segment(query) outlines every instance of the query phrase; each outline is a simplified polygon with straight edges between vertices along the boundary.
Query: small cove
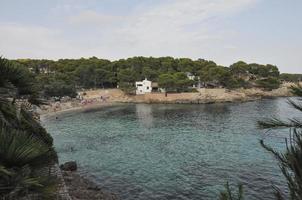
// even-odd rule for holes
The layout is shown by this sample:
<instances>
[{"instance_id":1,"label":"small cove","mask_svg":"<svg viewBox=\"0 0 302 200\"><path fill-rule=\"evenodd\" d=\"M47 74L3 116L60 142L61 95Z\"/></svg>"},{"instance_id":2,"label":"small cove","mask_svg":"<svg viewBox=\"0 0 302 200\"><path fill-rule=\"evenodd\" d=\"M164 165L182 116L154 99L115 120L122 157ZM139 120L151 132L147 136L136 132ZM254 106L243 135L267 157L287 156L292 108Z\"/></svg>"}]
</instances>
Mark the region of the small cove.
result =
<instances>
[{"instance_id":1,"label":"small cove","mask_svg":"<svg viewBox=\"0 0 302 200\"><path fill-rule=\"evenodd\" d=\"M277 98L241 103L233 103L202 105L129 104L106 107L91 111L61 114L57 120L54 116L48 118L43 124L49 133L53 136L56 149L61 163L70 160L76 160L83 171L89 172L89 176L102 187L116 194L122 199L209 199L217 199L219 192L227 181L234 183L244 183L246 199L272 199L272 183L285 190L283 178L279 169L271 155L261 148L258 140L266 136L266 142L281 150L284 149L284 137L288 136L288 130L281 130L272 132L268 135L262 130L257 129L256 122L264 117L281 116L288 117L292 115L302 117L287 106L286 98Z\"/></svg>"}]
</instances>

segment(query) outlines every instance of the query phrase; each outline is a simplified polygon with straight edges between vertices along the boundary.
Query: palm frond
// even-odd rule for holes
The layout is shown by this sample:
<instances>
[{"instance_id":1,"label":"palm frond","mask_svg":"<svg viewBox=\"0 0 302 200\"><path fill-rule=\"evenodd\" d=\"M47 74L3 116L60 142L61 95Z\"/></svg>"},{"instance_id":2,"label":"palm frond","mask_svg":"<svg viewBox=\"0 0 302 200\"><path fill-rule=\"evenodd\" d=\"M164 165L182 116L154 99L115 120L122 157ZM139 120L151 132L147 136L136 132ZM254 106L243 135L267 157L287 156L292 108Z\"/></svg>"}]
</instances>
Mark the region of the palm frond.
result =
<instances>
[{"instance_id":1,"label":"palm frond","mask_svg":"<svg viewBox=\"0 0 302 200\"><path fill-rule=\"evenodd\" d=\"M298 102L291 99L288 99L288 104L295 109L301 111L302 113L302 103L299 102L298 104Z\"/></svg>"},{"instance_id":2,"label":"palm frond","mask_svg":"<svg viewBox=\"0 0 302 200\"><path fill-rule=\"evenodd\" d=\"M0 197L4 197L10 199L16 199L23 196L31 194L37 194L42 197L44 197L40 199L47 199L47 197L50 197L55 195L56 194L57 186L57 182L55 177L49 176L37 176L33 173L32 168L28 165L24 165L24 166L17 168L13 168L13 173L10 174L8 181L4 183L0 181L0 193Z\"/></svg>"},{"instance_id":3,"label":"palm frond","mask_svg":"<svg viewBox=\"0 0 302 200\"><path fill-rule=\"evenodd\" d=\"M29 96L30 102L39 105L43 102L37 98L38 94L37 90L35 86L35 79L31 73L26 68L22 66L18 66L14 65L6 59L0 57L0 72L1 76L0 85L0 98L6 98L10 97L14 98L18 98L24 95Z\"/></svg>"},{"instance_id":4,"label":"palm frond","mask_svg":"<svg viewBox=\"0 0 302 200\"><path fill-rule=\"evenodd\" d=\"M286 147L286 152L282 153L278 152L271 147L263 143L263 141L260 141L261 145L269 152L272 153L278 162L282 173L285 178L286 179L290 194L290 199L294 200L298 200L302 199L302 143L302 132L297 129L293 129L290 135L290 139L285 141ZM278 199L282 199L282 196L280 192L276 191L276 196Z\"/></svg>"},{"instance_id":5,"label":"palm frond","mask_svg":"<svg viewBox=\"0 0 302 200\"><path fill-rule=\"evenodd\" d=\"M258 121L258 127L262 129L271 129L288 128L302 128L302 122L300 119L296 118L288 119L287 121L274 117L273 118L265 119L261 121ZM290 99L288 99L288 104L295 109L302 112L302 105L300 102Z\"/></svg>"},{"instance_id":6,"label":"palm frond","mask_svg":"<svg viewBox=\"0 0 302 200\"><path fill-rule=\"evenodd\" d=\"M13 173L7 169L7 168L2 165L0 165L0 177L4 176L2 175L9 176L13 174Z\"/></svg>"},{"instance_id":7,"label":"palm frond","mask_svg":"<svg viewBox=\"0 0 302 200\"><path fill-rule=\"evenodd\" d=\"M261 121L256 122L258 123L258 127L262 129L272 129L285 128L289 128L294 126L291 122L282 120L277 118L272 118L268 119L265 119Z\"/></svg>"},{"instance_id":8,"label":"palm frond","mask_svg":"<svg viewBox=\"0 0 302 200\"><path fill-rule=\"evenodd\" d=\"M22 166L26 164L39 165L45 165L45 157L49 158L50 152L52 149L47 145L33 136L19 130L15 130L4 126L2 126L0 130L0 163L1 163L8 167L18 166ZM39 160L39 162L36 161Z\"/></svg>"},{"instance_id":9,"label":"palm frond","mask_svg":"<svg viewBox=\"0 0 302 200\"><path fill-rule=\"evenodd\" d=\"M227 182L225 186L225 191L222 191L220 194L220 195L219 199L222 200L243 200L243 185L241 184L238 185L238 192L235 196L235 193L234 195L231 188L228 182Z\"/></svg>"}]
</instances>

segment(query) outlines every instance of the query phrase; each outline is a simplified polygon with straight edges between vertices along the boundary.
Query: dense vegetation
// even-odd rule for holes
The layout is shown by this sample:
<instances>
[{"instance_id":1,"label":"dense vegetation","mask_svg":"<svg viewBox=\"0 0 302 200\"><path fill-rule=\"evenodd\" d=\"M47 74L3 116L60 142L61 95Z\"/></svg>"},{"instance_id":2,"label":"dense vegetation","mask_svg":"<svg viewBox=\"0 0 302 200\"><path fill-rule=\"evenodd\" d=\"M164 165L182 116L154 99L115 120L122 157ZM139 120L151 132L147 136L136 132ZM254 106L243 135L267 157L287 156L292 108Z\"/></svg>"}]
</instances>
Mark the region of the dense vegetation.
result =
<instances>
[{"instance_id":1,"label":"dense vegetation","mask_svg":"<svg viewBox=\"0 0 302 200\"><path fill-rule=\"evenodd\" d=\"M284 74L280 74L280 80L281 80L289 82L295 82L302 81L302 74L294 74L282 73Z\"/></svg>"},{"instance_id":2,"label":"dense vegetation","mask_svg":"<svg viewBox=\"0 0 302 200\"><path fill-rule=\"evenodd\" d=\"M0 83L0 199L18 199L27 195L37 195L42 199L46 199L55 194L56 187L54 179L47 173L41 173L49 168L51 164L57 162L57 158L56 153L53 148L53 142L52 138L39 123L34 118L33 114L30 110L32 104L38 104L42 103L38 98L37 88L34 86L37 84L35 78L29 70L21 66L13 65L5 59L0 58L0 72L1 76Z\"/></svg>"},{"instance_id":3,"label":"dense vegetation","mask_svg":"<svg viewBox=\"0 0 302 200\"><path fill-rule=\"evenodd\" d=\"M43 91L45 96L60 96L64 94L74 96L76 89L83 88L115 88L118 86L126 91L133 91L135 82L147 78L152 81L159 82L160 87L175 91L184 91L186 87L199 81L203 87L224 87L230 89L244 87L244 88L253 87L259 87L270 90L279 87L281 77L288 81L295 81L300 78L294 78L290 75L279 75L279 71L277 67L269 64L263 65L254 63L248 64L241 61L235 63L228 67L217 65L215 62L201 59L193 60L186 58L182 58L162 57L158 58L148 57L136 57L115 61L111 61L94 57L87 59L61 59L57 61L24 59L14 60L13 62L24 66L34 72L39 84L41 91ZM184 74L191 73L195 78L193 81L188 79Z\"/></svg>"}]
</instances>

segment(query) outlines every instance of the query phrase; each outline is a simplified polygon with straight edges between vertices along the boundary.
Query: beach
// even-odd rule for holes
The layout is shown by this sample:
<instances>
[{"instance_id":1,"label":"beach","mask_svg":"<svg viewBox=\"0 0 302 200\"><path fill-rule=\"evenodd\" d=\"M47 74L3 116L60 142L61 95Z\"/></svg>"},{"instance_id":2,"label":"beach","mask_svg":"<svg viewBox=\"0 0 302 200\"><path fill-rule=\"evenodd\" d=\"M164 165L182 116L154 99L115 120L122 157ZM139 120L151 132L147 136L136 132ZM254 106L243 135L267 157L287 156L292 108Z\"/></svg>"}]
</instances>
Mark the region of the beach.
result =
<instances>
[{"instance_id":1,"label":"beach","mask_svg":"<svg viewBox=\"0 0 302 200\"><path fill-rule=\"evenodd\" d=\"M54 101L48 101L47 105L44 105L37 109L37 111L41 117L41 118L58 114L65 112L71 112L95 109L106 106L110 106L122 103L142 103L181 104L201 104L214 103L237 102L242 102L251 101L263 98L286 97L292 96L289 88L293 83L283 83L280 88L270 91L265 91L258 88L244 89L228 90L224 88L216 88L212 89L206 88L202 88L193 93L168 93L166 97L164 93L148 93L141 95L128 95L119 89L102 89L86 90L79 93L82 99L76 99L66 98L58 102Z\"/></svg>"}]
</instances>

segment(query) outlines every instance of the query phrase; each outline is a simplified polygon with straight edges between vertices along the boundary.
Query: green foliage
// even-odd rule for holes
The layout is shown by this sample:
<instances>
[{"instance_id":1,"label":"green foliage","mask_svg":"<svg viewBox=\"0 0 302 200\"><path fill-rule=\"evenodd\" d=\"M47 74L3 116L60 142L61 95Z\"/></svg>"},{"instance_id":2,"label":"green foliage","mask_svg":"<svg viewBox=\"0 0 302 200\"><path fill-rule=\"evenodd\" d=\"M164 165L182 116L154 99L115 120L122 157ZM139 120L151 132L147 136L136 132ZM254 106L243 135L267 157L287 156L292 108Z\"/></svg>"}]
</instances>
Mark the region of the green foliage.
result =
<instances>
[{"instance_id":1,"label":"green foliage","mask_svg":"<svg viewBox=\"0 0 302 200\"><path fill-rule=\"evenodd\" d=\"M286 81L289 82L295 82L302 81L302 74L293 74L283 73L281 74L280 75L280 80Z\"/></svg>"},{"instance_id":2,"label":"green foliage","mask_svg":"<svg viewBox=\"0 0 302 200\"><path fill-rule=\"evenodd\" d=\"M114 88L118 85L126 85L125 90L134 86L135 81L139 81L146 78L157 83L161 74L166 74L185 73L189 72L198 77L205 87L225 87L229 89L233 89L241 87L247 87L254 85L254 81L258 80L258 84L269 90L279 85L275 82L272 82L271 77L279 79L279 71L277 67L269 64L265 65L254 63L248 64L242 61L236 62L229 67L218 66L215 62L202 59L194 60L187 58L159 57L160 58L148 57L134 57L126 59L122 59L115 61L111 61L94 57L86 59L61 59L57 61L45 60L33 60L29 59L15 60L12 62L31 70L39 81L39 89L43 91L54 82L62 82L70 88L72 86L76 88ZM173 90L177 90L174 86ZM262 81L266 79L269 81ZM185 89L179 89L180 91Z\"/></svg>"},{"instance_id":3,"label":"green foliage","mask_svg":"<svg viewBox=\"0 0 302 200\"><path fill-rule=\"evenodd\" d=\"M278 89L280 87L281 81L280 83L279 79L271 77L269 77L269 78L257 80L256 82L258 86L267 90L269 90Z\"/></svg>"},{"instance_id":4,"label":"green foliage","mask_svg":"<svg viewBox=\"0 0 302 200\"><path fill-rule=\"evenodd\" d=\"M287 181L287 183L290 193L290 200L298 200L302 199L302 132L296 129L293 129L292 133L289 140L290 141L286 140L286 153L280 153L269 146L265 144L263 140L261 140L261 144L263 148L264 148L274 156L278 162L282 172ZM280 199L284 199L281 192L277 189L276 196Z\"/></svg>"},{"instance_id":5,"label":"green foliage","mask_svg":"<svg viewBox=\"0 0 302 200\"><path fill-rule=\"evenodd\" d=\"M32 113L26 110L24 104L16 104L16 99L21 98L29 103L41 104L41 102L37 97L38 95L35 77L25 68L15 63L9 62L5 59L0 58L0 70L1 74L0 85L0 199L16 199L24 196L32 192L38 192L45 199L49 196L49 192L53 192L56 188L50 176L43 177L39 172L39 169L57 161L57 156L52 145L53 141L51 137L39 123L33 117Z\"/></svg>"},{"instance_id":6,"label":"green foliage","mask_svg":"<svg viewBox=\"0 0 302 200\"><path fill-rule=\"evenodd\" d=\"M20 98L25 96L27 97L31 97L30 99L32 100L41 103L36 99L37 95L37 91L35 85L35 80L34 75L30 73L28 69L27 69L22 66L15 64L13 64L6 59L0 57L0 72L1 76L0 83L0 98L8 98L6 97L15 98Z\"/></svg>"},{"instance_id":7,"label":"green foliage","mask_svg":"<svg viewBox=\"0 0 302 200\"><path fill-rule=\"evenodd\" d=\"M52 146L53 142L52 138L46 131L33 117L31 113L22 108L18 109L14 103L13 105L10 101L3 100L0 104L0 123L2 123L10 127L15 129L19 129L27 131L34 135L38 138L43 141L50 146Z\"/></svg>"},{"instance_id":8,"label":"green foliage","mask_svg":"<svg viewBox=\"0 0 302 200\"><path fill-rule=\"evenodd\" d=\"M50 147L33 135L31 135L24 131L13 129L2 124L0 128L0 161L1 165L8 167L21 167L25 165L36 166L43 166L49 162L48 156L51 151Z\"/></svg>"},{"instance_id":9,"label":"green foliage","mask_svg":"<svg viewBox=\"0 0 302 200\"><path fill-rule=\"evenodd\" d=\"M249 82L244 80L245 79L231 77L226 83L225 87L229 89L244 88L248 88L250 87L250 83Z\"/></svg>"},{"instance_id":10,"label":"green foliage","mask_svg":"<svg viewBox=\"0 0 302 200\"><path fill-rule=\"evenodd\" d=\"M134 84L137 79L135 78L136 74L135 76L135 71L134 71L130 69L121 69L121 71L120 69L118 73L117 76L118 74L118 79L120 83L127 83L131 84L135 85Z\"/></svg>"},{"instance_id":11,"label":"green foliage","mask_svg":"<svg viewBox=\"0 0 302 200\"><path fill-rule=\"evenodd\" d=\"M242 61L239 61L235 63L230 66L230 69L233 75L238 77L241 78L243 77L241 76L248 76L249 72L249 65L246 63Z\"/></svg>"},{"instance_id":12,"label":"green foliage","mask_svg":"<svg viewBox=\"0 0 302 200\"><path fill-rule=\"evenodd\" d=\"M208 65L202 69L199 73L200 78L203 83L204 81L204 85L206 86L209 84L213 84L217 86L222 86L231 89L237 88L241 87L241 82L239 82L239 78L233 76L232 71L230 68L223 67L221 66L217 66L216 64L212 63L209 65Z\"/></svg>"},{"instance_id":13,"label":"green foliage","mask_svg":"<svg viewBox=\"0 0 302 200\"><path fill-rule=\"evenodd\" d=\"M42 140L51 146L52 144L52 138L38 122L34 120L31 114L25 110L15 105L14 99L20 97L27 98L29 102L35 102L39 103L41 102L34 97L37 93L33 85L36 84L35 79L31 75L29 71L19 66L15 66L6 59L0 58L0 70L1 74L0 93L0 122L15 129L21 129L29 132ZM8 100L12 98L12 101Z\"/></svg>"},{"instance_id":14,"label":"green foliage","mask_svg":"<svg viewBox=\"0 0 302 200\"><path fill-rule=\"evenodd\" d=\"M243 187L240 183L240 185L238 185L238 194L234 195L234 191L233 193L232 190L228 182L227 182L225 186L225 191L222 191L220 194L220 195L219 199L222 200L241 200L245 199L243 197Z\"/></svg>"},{"instance_id":15,"label":"green foliage","mask_svg":"<svg viewBox=\"0 0 302 200\"><path fill-rule=\"evenodd\" d=\"M161 74L159 77L159 83L158 81L159 87L164 88L165 88L166 91L169 91L174 89L175 87L175 82L173 74Z\"/></svg>"},{"instance_id":16,"label":"green foliage","mask_svg":"<svg viewBox=\"0 0 302 200\"><path fill-rule=\"evenodd\" d=\"M60 81L54 81L56 82L52 82L48 85L45 85L44 90L44 95L48 97L59 97L68 96L74 98L78 95L77 94L75 87L72 85L66 85L64 82Z\"/></svg>"},{"instance_id":17,"label":"green foliage","mask_svg":"<svg viewBox=\"0 0 302 200\"><path fill-rule=\"evenodd\" d=\"M295 86L291 86L290 88L292 93L293 94L297 96L302 96L302 85L300 84L296 84Z\"/></svg>"},{"instance_id":18,"label":"green foliage","mask_svg":"<svg viewBox=\"0 0 302 200\"><path fill-rule=\"evenodd\" d=\"M163 88L168 92L175 91L179 92L183 92L187 91L189 86L192 86L194 81L189 79L186 74L181 72L176 72L178 73L170 74L172 73L161 74L159 77L159 82L158 82L160 87Z\"/></svg>"},{"instance_id":19,"label":"green foliage","mask_svg":"<svg viewBox=\"0 0 302 200\"><path fill-rule=\"evenodd\" d=\"M52 177L37 176L35 169L39 169L48 165L51 159L52 149L47 145L32 135L27 134L26 132L13 129L9 128L2 124L0 128L0 197L14 199L18 197L23 196L28 193L32 191L38 191L44 194L43 190L49 187L51 182L53 182Z\"/></svg>"},{"instance_id":20,"label":"green foliage","mask_svg":"<svg viewBox=\"0 0 302 200\"><path fill-rule=\"evenodd\" d=\"M254 63L250 64L249 65L249 73L254 75L258 77L259 78L264 77L262 78L275 77L279 77L280 72L279 71L277 67L273 65L267 64L269 65L262 65Z\"/></svg>"},{"instance_id":21,"label":"green foliage","mask_svg":"<svg viewBox=\"0 0 302 200\"><path fill-rule=\"evenodd\" d=\"M185 73L181 72L176 72L178 73L173 74L174 84L175 89L176 87L177 92L182 92L186 91L189 86L192 86L194 81L189 79Z\"/></svg>"}]
</instances>

